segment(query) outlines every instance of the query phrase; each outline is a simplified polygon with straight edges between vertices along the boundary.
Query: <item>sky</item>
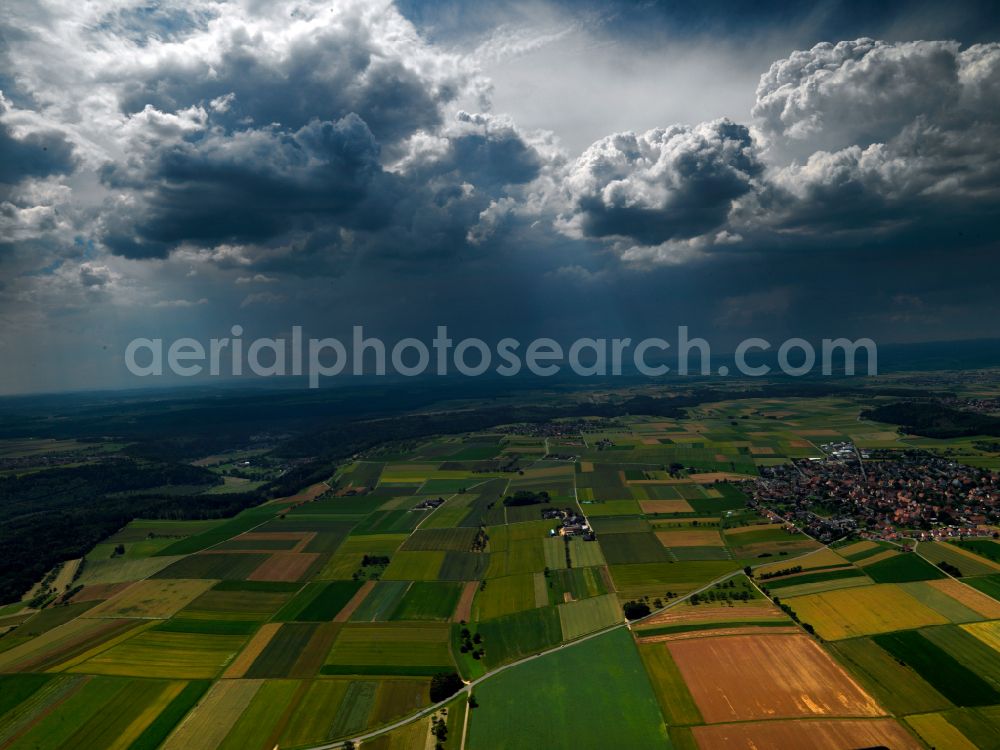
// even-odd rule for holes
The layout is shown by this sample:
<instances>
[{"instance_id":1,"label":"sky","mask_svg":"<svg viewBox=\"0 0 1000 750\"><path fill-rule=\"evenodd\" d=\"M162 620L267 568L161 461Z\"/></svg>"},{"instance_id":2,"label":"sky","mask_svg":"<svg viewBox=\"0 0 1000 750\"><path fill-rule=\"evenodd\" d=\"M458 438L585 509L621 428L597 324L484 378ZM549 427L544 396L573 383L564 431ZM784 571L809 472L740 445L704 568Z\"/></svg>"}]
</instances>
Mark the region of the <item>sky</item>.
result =
<instances>
[{"instance_id":1,"label":"sky","mask_svg":"<svg viewBox=\"0 0 1000 750\"><path fill-rule=\"evenodd\" d=\"M294 325L312 336L346 337L354 324L382 338L430 337L445 324L456 338L670 336L682 324L724 351L746 337L870 337L882 344L996 336L1000 184L1000 17L988 2L656 3L207 0L6 0L0 33L0 393L139 386L124 365L124 348L133 338L221 337L238 323L248 336L286 337Z\"/></svg>"}]
</instances>

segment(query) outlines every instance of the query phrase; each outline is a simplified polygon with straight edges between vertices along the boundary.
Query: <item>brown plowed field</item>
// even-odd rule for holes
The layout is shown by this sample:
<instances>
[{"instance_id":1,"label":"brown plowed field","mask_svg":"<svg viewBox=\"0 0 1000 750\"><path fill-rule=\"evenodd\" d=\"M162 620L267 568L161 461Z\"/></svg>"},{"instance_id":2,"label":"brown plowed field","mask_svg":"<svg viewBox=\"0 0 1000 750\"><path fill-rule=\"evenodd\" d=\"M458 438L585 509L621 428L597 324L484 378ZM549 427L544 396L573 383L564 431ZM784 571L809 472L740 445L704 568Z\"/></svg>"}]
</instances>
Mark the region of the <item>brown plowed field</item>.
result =
<instances>
[{"instance_id":1,"label":"brown plowed field","mask_svg":"<svg viewBox=\"0 0 1000 750\"><path fill-rule=\"evenodd\" d=\"M725 606L679 604L664 610L642 621L641 628L709 622L787 619L787 615L769 602L757 601L748 603L739 603L731 607Z\"/></svg>"},{"instance_id":2,"label":"brown plowed field","mask_svg":"<svg viewBox=\"0 0 1000 750\"><path fill-rule=\"evenodd\" d=\"M667 646L707 723L782 718L829 716L877 716L885 714L872 698L811 639L804 635L776 635L733 636L674 641Z\"/></svg>"},{"instance_id":3,"label":"brown plowed field","mask_svg":"<svg viewBox=\"0 0 1000 750\"><path fill-rule=\"evenodd\" d=\"M471 620L471 616L473 601L480 584L478 581L471 581L466 583L455 611L452 617L452 621L458 622Z\"/></svg>"},{"instance_id":4,"label":"brown plowed field","mask_svg":"<svg viewBox=\"0 0 1000 750\"><path fill-rule=\"evenodd\" d=\"M350 617L375 586L376 581L370 580L366 580L362 586L340 611L334 618L333 622L347 622Z\"/></svg>"},{"instance_id":5,"label":"brown plowed field","mask_svg":"<svg viewBox=\"0 0 1000 750\"><path fill-rule=\"evenodd\" d=\"M700 750L787 750L791 748L808 748L812 750L842 750L846 748L885 747L891 750L919 750L922 746L894 719L849 720L809 720L730 724L694 727L692 731Z\"/></svg>"},{"instance_id":6,"label":"brown plowed field","mask_svg":"<svg viewBox=\"0 0 1000 750\"><path fill-rule=\"evenodd\" d=\"M303 553L279 552L273 554L250 574L246 579L253 581L297 581L304 575L320 555L316 553Z\"/></svg>"},{"instance_id":7,"label":"brown plowed field","mask_svg":"<svg viewBox=\"0 0 1000 750\"><path fill-rule=\"evenodd\" d=\"M721 636L795 634L801 632L797 626L791 625L787 627L773 627L735 626L731 628L722 628L707 630L698 630L649 636L642 636L641 632L636 633L638 643L653 643L695 639Z\"/></svg>"},{"instance_id":8,"label":"brown plowed field","mask_svg":"<svg viewBox=\"0 0 1000 750\"><path fill-rule=\"evenodd\" d=\"M679 499L675 500L644 500L639 502L640 507L643 512L648 514L665 513L690 513L694 510L686 500Z\"/></svg>"}]
</instances>

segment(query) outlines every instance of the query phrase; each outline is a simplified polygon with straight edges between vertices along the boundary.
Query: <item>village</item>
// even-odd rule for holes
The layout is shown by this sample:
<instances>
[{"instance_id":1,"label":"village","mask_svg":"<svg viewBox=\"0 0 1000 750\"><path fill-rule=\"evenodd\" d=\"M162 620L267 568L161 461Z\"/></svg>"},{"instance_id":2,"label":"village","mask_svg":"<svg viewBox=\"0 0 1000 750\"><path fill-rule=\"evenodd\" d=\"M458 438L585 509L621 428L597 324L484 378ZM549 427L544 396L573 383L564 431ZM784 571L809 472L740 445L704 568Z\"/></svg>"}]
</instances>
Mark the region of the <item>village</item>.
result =
<instances>
[{"instance_id":1,"label":"village","mask_svg":"<svg viewBox=\"0 0 1000 750\"><path fill-rule=\"evenodd\" d=\"M882 450L860 451L850 442L823 445L824 456L797 460L790 464L761 468L761 477L750 488L753 505L766 507L777 520L793 521L808 533L821 541L831 541L850 534L892 541L907 539L922 540L990 536L995 532L986 526L1000 521L1000 476L988 470L971 467L926 451L916 450Z\"/></svg>"}]
</instances>

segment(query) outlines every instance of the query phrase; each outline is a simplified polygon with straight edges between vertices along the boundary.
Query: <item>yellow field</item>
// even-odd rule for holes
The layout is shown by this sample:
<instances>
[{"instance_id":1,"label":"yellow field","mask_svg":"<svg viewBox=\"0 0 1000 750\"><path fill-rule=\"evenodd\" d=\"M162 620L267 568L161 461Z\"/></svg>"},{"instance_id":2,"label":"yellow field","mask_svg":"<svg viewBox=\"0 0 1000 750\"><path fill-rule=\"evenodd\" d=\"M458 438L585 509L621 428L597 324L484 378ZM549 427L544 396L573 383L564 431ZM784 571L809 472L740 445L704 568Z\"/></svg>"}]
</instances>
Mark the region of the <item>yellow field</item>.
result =
<instances>
[{"instance_id":1,"label":"yellow field","mask_svg":"<svg viewBox=\"0 0 1000 750\"><path fill-rule=\"evenodd\" d=\"M723 542L718 529L691 529L685 530L656 531L656 535L660 542L665 546L685 547L690 546L723 546Z\"/></svg>"},{"instance_id":2,"label":"yellow field","mask_svg":"<svg viewBox=\"0 0 1000 750\"><path fill-rule=\"evenodd\" d=\"M880 546L876 543L868 540L862 540L840 548L838 551L841 555L848 556L864 552Z\"/></svg>"},{"instance_id":3,"label":"yellow field","mask_svg":"<svg viewBox=\"0 0 1000 750\"><path fill-rule=\"evenodd\" d=\"M226 680L215 683L202 700L173 732L162 746L162 750L211 750L218 747L243 712L247 707L262 684L263 680Z\"/></svg>"},{"instance_id":4,"label":"yellow field","mask_svg":"<svg viewBox=\"0 0 1000 750\"><path fill-rule=\"evenodd\" d=\"M961 625L962 628L995 650L1000 652L1000 621L988 621L986 622L973 623Z\"/></svg>"},{"instance_id":5,"label":"yellow field","mask_svg":"<svg viewBox=\"0 0 1000 750\"><path fill-rule=\"evenodd\" d=\"M160 579L148 579L136 583L110 599L85 613L86 618L169 618L216 584L216 580Z\"/></svg>"},{"instance_id":6,"label":"yellow field","mask_svg":"<svg viewBox=\"0 0 1000 750\"><path fill-rule=\"evenodd\" d=\"M164 686L155 701L145 707L116 738L113 744L109 745L107 750L127 750L132 744L169 704L172 700L178 696L188 683L182 682L171 682Z\"/></svg>"},{"instance_id":7,"label":"yellow field","mask_svg":"<svg viewBox=\"0 0 1000 750\"><path fill-rule=\"evenodd\" d=\"M269 643L281 627L281 623L265 623L251 639L241 652L237 656L222 675L223 678L240 678L245 676L246 672Z\"/></svg>"},{"instance_id":8,"label":"yellow field","mask_svg":"<svg viewBox=\"0 0 1000 750\"><path fill-rule=\"evenodd\" d=\"M1000 619L1000 602L985 594L959 581L949 578L927 581L927 584L939 590L979 614L989 619Z\"/></svg>"},{"instance_id":9,"label":"yellow field","mask_svg":"<svg viewBox=\"0 0 1000 750\"><path fill-rule=\"evenodd\" d=\"M830 591L786 600L802 621L812 624L820 636L828 640L834 640L948 623L947 619L922 603L895 584L878 584L874 585Z\"/></svg>"},{"instance_id":10,"label":"yellow field","mask_svg":"<svg viewBox=\"0 0 1000 750\"><path fill-rule=\"evenodd\" d=\"M801 566L804 571L819 568L849 563L836 552L828 548L822 548L818 551L789 560L782 560L755 568L756 573L768 573L789 568L795 566Z\"/></svg>"},{"instance_id":11,"label":"yellow field","mask_svg":"<svg viewBox=\"0 0 1000 750\"><path fill-rule=\"evenodd\" d=\"M925 714L921 715L908 716L905 720L930 747L945 748L952 750L977 750L976 746L972 743L957 729L953 726L940 714Z\"/></svg>"},{"instance_id":12,"label":"yellow field","mask_svg":"<svg viewBox=\"0 0 1000 750\"><path fill-rule=\"evenodd\" d=\"M888 549L881 552L857 561L855 564L860 567L863 568L867 566L898 555L898 551L894 549Z\"/></svg>"}]
</instances>

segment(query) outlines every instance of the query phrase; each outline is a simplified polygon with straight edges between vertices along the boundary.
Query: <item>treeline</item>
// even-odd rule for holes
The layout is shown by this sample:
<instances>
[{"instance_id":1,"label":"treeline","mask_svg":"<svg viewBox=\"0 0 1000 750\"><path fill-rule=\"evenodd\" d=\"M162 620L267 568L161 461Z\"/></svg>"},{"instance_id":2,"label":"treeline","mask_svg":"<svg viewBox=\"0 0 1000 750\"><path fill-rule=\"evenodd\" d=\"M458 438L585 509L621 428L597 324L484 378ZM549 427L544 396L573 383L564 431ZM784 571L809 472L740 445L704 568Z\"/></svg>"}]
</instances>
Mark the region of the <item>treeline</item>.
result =
<instances>
[{"instance_id":1,"label":"treeline","mask_svg":"<svg viewBox=\"0 0 1000 750\"><path fill-rule=\"evenodd\" d=\"M865 419L900 425L906 433L941 439L979 435L1000 436L1000 418L988 415L954 409L935 402L927 401L906 401L889 404L863 411L860 416Z\"/></svg>"},{"instance_id":2,"label":"treeline","mask_svg":"<svg viewBox=\"0 0 1000 750\"><path fill-rule=\"evenodd\" d=\"M128 459L118 459L79 467L55 469L0 479L0 550L0 604L17 600L58 563L81 556L136 517L194 519L230 516L261 500L259 493L206 495L190 493L191 488L209 488L222 480L204 468L185 465L139 462ZM187 488L189 494L177 494L178 488Z\"/></svg>"}]
</instances>

